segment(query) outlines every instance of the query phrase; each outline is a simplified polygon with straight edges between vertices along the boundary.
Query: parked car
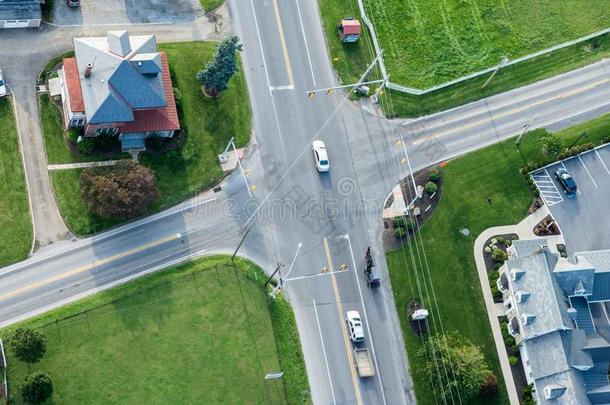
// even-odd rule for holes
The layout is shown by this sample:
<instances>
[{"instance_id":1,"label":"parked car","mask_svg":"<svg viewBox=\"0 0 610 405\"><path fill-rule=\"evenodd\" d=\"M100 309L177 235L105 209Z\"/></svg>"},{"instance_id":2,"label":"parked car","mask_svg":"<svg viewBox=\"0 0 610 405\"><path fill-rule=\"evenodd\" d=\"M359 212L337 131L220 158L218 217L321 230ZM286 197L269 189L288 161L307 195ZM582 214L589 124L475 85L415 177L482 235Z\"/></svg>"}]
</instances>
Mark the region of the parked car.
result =
<instances>
[{"instance_id":1,"label":"parked car","mask_svg":"<svg viewBox=\"0 0 610 405\"><path fill-rule=\"evenodd\" d=\"M79 7L80 5L80 0L66 0L66 4L70 7Z\"/></svg>"},{"instance_id":2,"label":"parked car","mask_svg":"<svg viewBox=\"0 0 610 405\"><path fill-rule=\"evenodd\" d=\"M569 197L574 196L577 190L577 186L574 180L568 172L564 167L559 167L555 172L555 177L561 185L565 192Z\"/></svg>"},{"instance_id":3,"label":"parked car","mask_svg":"<svg viewBox=\"0 0 610 405\"><path fill-rule=\"evenodd\" d=\"M360 315L358 311L347 311L346 316L346 321L348 329L349 336L351 341L355 343L359 343L364 341L364 331Z\"/></svg>"},{"instance_id":4,"label":"parked car","mask_svg":"<svg viewBox=\"0 0 610 405\"><path fill-rule=\"evenodd\" d=\"M316 169L320 172L328 172L330 168L328 156L326 148L324 142L319 140L316 140L312 143L312 147Z\"/></svg>"},{"instance_id":5,"label":"parked car","mask_svg":"<svg viewBox=\"0 0 610 405\"><path fill-rule=\"evenodd\" d=\"M6 96L7 92L6 85L4 81L3 74L3 72L0 68L0 97Z\"/></svg>"}]
</instances>

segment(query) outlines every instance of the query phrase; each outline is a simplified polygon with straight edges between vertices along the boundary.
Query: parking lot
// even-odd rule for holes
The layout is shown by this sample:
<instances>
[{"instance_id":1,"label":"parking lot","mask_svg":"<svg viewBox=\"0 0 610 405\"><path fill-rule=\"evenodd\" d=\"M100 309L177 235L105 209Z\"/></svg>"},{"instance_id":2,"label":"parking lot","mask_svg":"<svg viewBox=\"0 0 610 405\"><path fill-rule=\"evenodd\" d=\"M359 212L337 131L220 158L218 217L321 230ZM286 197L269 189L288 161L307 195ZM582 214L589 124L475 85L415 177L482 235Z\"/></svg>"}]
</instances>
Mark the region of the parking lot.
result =
<instances>
[{"instance_id":1,"label":"parking lot","mask_svg":"<svg viewBox=\"0 0 610 405\"><path fill-rule=\"evenodd\" d=\"M566 247L569 253L610 248L610 144L555 163L544 168L531 173L532 178L540 191L541 196L549 208L560 227L566 242ZM554 174L559 167L564 167L576 182L578 190L573 197L567 196Z\"/></svg>"},{"instance_id":2,"label":"parking lot","mask_svg":"<svg viewBox=\"0 0 610 405\"><path fill-rule=\"evenodd\" d=\"M68 7L65 0L55 0L53 14L53 23L61 25L82 25L136 23L150 23L188 21L196 19L202 12L201 6L198 0L105 0L101 1L87 0L82 0L79 7Z\"/></svg>"}]
</instances>

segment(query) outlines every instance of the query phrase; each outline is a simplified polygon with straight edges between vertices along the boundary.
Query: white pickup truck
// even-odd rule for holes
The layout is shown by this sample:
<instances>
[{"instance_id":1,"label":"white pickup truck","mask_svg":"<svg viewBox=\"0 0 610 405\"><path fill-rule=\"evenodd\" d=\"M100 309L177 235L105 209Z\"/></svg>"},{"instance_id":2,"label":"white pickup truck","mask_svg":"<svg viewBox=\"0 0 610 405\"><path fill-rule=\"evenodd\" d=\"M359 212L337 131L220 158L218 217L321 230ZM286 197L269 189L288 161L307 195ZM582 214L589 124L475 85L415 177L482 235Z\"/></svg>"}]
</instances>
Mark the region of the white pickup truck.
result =
<instances>
[{"instance_id":1,"label":"white pickup truck","mask_svg":"<svg viewBox=\"0 0 610 405\"><path fill-rule=\"evenodd\" d=\"M367 348L354 348L354 361L360 377L370 377L375 375L375 371L374 366Z\"/></svg>"}]
</instances>

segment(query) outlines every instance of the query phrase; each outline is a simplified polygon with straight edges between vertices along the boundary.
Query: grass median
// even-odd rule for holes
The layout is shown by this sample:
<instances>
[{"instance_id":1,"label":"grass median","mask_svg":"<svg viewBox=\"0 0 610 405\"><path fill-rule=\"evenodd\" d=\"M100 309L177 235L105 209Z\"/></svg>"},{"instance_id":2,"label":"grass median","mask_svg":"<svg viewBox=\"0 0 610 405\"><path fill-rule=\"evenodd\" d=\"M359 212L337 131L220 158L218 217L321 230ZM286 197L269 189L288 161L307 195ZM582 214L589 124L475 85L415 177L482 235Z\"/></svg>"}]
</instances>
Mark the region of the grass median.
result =
<instances>
[{"instance_id":1,"label":"grass median","mask_svg":"<svg viewBox=\"0 0 610 405\"><path fill-rule=\"evenodd\" d=\"M537 130L525 134L518 149L512 139L485 148L449 162L443 170L443 180L444 188L440 202L433 215L420 230L422 243L413 241L401 249L388 253L387 257L393 289L410 363L411 372L414 380L418 403L424 405L436 403L429 385L416 361L416 354L421 345L421 339L415 336L409 327L406 315L407 304L413 298L423 299L434 315L438 315L446 331L456 330L480 346L491 368L498 377L500 383L498 396L490 400L476 402L477 404L490 403L504 404L508 403L491 330L487 323L486 310L474 261L473 249L475 238L488 227L519 223L527 214L527 209L532 201L532 196L524 179L518 170L530 162L539 159L544 130ZM610 114L593 121L557 132L565 148L575 142L599 144L604 137L610 135ZM413 260L417 263L423 253L422 246L425 250L429 271L424 271L425 266L412 266ZM432 290L430 286L434 287L438 309L432 305ZM471 231L470 236L464 236L459 230L465 227ZM427 292L423 281L429 282ZM418 285L422 286L422 294L418 289ZM583 132L588 134L580 138Z\"/></svg>"},{"instance_id":2,"label":"grass median","mask_svg":"<svg viewBox=\"0 0 610 405\"><path fill-rule=\"evenodd\" d=\"M47 371L54 381L54 403L86 403L90 404L123 403L186 403L293 404L309 402L309 390L294 317L289 306L272 302L261 286L265 275L256 266L243 260L233 265L227 257L211 257L174 267L95 295L0 332L10 349L11 330L20 325L38 329L47 336L47 354L33 368ZM20 404L19 387L29 370L27 365L15 359L8 349L8 371L9 385L15 404ZM282 379L265 381L265 374L282 370L284 374Z\"/></svg>"},{"instance_id":3,"label":"grass median","mask_svg":"<svg viewBox=\"0 0 610 405\"><path fill-rule=\"evenodd\" d=\"M4 137L0 145L0 189L0 247L0 267L27 258L32 242L32 222L31 222L26 184L15 121L10 97L2 97L0 101L0 131Z\"/></svg>"},{"instance_id":4,"label":"grass median","mask_svg":"<svg viewBox=\"0 0 610 405\"><path fill-rule=\"evenodd\" d=\"M251 117L249 99L243 70L238 71L229 84L229 89L215 100L204 96L195 75L215 54L217 42L190 42L158 45L159 49L167 53L174 87L178 89L180 106L179 111L182 131L180 144L175 149L160 153L146 152L140 153L139 161L154 171L159 191L159 199L151 206L146 215L161 210L186 199L198 192L215 184L223 175L217 155L223 151L230 139L234 136L237 147L245 146L249 142L251 130ZM80 197L79 169L51 173L55 194L63 216L72 232L82 236L102 231L121 222L113 219L105 220L89 212ZM60 111L46 99L41 98L43 124L49 159L54 163L69 163L74 156L68 149L62 135ZM90 160L103 160L95 157Z\"/></svg>"}]
</instances>

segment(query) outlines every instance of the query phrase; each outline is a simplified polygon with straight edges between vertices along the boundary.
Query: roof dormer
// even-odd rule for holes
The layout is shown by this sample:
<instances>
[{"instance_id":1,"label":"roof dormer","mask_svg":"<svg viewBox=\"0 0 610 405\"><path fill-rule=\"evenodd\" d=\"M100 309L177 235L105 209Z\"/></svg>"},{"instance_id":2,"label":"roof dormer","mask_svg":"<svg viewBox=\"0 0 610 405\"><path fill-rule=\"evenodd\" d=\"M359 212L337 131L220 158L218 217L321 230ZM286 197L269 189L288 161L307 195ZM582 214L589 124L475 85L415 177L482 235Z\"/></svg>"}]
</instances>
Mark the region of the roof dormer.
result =
<instances>
[{"instance_id":1,"label":"roof dormer","mask_svg":"<svg viewBox=\"0 0 610 405\"><path fill-rule=\"evenodd\" d=\"M531 293L524 291L520 290L516 294L515 293L517 302L521 304L522 303L526 302L527 300L531 294Z\"/></svg>"},{"instance_id":2,"label":"roof dormer","mask_svg":"<svg viewBox=\"0 0 610 405\"><path fill-rule=\"evenodd\" d=\"M562 396L565 391L566 391L566 387L558 384L552 384L545 386L543 389L544 395L546 400L556 399Z\"/></svg>"},{"instance_id":3,"label":"roof dormer","mask_svg":"<svg viewBox=\"0 0 610 405\"><path fill-rule=\"evenodd\" d=\"M525 274L525 270L518 268L516 268L511 270L511 277L512 281L515 281L520 279Z\"/></svg>"},{"instance_id":4,"label":"roof dormer","mask_svg":"<svg viewBox=\"0 0 610 405\"><path fill-rule=\"evenodd\" d=\"M535 320L536 316L536 315L528 313L522 313L521 316L520 321L521 319L521 324L525 326L530 324Z\"/></svg>"}]
</instances>

